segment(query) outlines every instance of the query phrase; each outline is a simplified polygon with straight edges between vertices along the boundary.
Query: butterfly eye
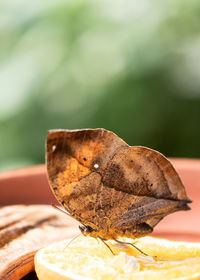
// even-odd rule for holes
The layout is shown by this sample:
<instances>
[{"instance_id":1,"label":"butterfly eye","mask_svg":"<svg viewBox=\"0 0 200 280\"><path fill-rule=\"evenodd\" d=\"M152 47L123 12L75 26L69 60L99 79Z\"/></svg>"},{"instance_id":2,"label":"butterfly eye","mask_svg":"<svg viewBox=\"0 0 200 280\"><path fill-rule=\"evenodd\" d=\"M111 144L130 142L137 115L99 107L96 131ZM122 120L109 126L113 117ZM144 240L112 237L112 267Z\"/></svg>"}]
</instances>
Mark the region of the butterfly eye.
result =
<instances>
[{"instance_id":1,"label":"butterfly eye","mask_svg":"<svg viewBox=\"0 0 200 280\"><path fill-rule=\"evenodd\" d=\"M52 152L54 152L56 148L56 145L52 145Z\"/></svg>"},{"instance_id":2,"label":"butterfly eye","mask_svg":"<svg viewBox=\"0 0 200 280\"><path fill-rule=\"evenodd\" d=\"M86 227L88 232L93 232L94 231L91 227L87 225Z\"/></svg>"},{"instance_id":3,"label":"butterfly eye","mask_svg":"<svg viewBox=\"0 0 200 280\"><path fill-rule=\"evenodd\" d=\"M98 169L99 168L99 164L95 163L94 166L95 169Z\"/></svg>"}]
</instances>

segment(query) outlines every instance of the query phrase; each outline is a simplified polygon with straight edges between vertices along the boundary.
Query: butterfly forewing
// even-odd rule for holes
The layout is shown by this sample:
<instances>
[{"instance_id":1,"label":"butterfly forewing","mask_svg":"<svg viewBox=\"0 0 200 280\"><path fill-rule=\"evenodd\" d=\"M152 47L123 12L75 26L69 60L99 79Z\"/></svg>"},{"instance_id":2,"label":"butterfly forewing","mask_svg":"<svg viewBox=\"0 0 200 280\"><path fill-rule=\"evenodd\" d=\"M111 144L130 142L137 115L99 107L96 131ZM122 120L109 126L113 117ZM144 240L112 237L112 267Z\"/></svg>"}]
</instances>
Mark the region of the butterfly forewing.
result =
<instances>
[{"instance_id":1,"label":"butterfly forewing","mask_svg":"<svg viewBox=\"0 0 200 280\"><path fill-rule=\"evenodd\" d=\"M60 130L50 131L47 136L46 145L46 159L48 176L50 184L57 199L66 209L71 215L81 222L97 228L97 216L96 211L101 183L101 175L104 171L109 161L120 147L128 146L125 142L115 135L114 133L100 129L90 130Z\"/></svg>"}]
</instances>

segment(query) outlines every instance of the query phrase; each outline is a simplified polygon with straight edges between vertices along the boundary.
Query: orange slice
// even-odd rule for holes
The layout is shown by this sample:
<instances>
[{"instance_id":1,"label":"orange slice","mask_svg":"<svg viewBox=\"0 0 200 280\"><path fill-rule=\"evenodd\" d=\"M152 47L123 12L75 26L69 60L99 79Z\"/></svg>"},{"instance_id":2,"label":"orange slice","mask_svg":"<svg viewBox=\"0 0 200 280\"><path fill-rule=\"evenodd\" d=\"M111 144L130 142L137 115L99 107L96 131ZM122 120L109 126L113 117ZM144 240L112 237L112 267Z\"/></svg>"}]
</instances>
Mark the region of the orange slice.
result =
<instances>
[{"instance_id":1,"label":"orange slice","mask_svg":"<svg viewBox=\"0 0 200 280\"><path fill-rule=\"evenodd\" d=\"M84 237L82 236L71 242L68 247L69 240L58 242L51 245L38 251L35 257L35 267L39 280L71 280L106 279L111 280L127 279L148 280L163 279L161 280L170 279L189 280L200 279L200 243L194 243L175 241L150 237L144 237L136 240L126 239L121 240L132 243L150 256L145 256L135 249L133 247L117 243L114 241L106 241L115 254L113 255L103 242L90 237Z\"/></svg>"}]
</instances>

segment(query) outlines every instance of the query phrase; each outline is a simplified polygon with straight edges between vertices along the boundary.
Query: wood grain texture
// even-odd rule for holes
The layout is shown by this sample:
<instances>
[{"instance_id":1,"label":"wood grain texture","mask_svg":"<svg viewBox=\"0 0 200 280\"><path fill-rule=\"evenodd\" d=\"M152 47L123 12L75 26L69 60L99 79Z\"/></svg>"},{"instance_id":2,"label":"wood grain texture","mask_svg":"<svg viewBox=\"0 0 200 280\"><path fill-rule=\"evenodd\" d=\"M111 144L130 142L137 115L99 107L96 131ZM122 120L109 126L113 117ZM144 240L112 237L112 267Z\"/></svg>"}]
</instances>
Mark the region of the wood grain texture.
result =
<instances>
[{"instance_id":1,"label":"wood grain texture","mask_svg":"<svg viewBox=\"0 0 200 280\"><path fill-rule=\"evenodd\" d=\"M131 147L115 134L104 129L87 129L85 130L58 130L50 131L47 136L46 145L46 159L49 182L55 195L58 200L70 214L73 217L84 225L81 229L83 234L95 237L99 236L104 239L115 239L119 237L124 236L133 238L140 237L152 232L155 225L167 215L180 210L189 210L187 203L190 202L180 178L172 165L167 158L158 152L145 147Z\"/></svg>"},{"instance_id":2,"label":"wood grain texture","mask_svg":"<svg viewBox=\"0 0 200 280\"><path fill-rule=\"evenodd\" d=\"M65 215L57 211L50 206L40 205L31 205L27 206L23 205L16 205L12 206L0 207L0 280L17 280L28 274L30 272L34 270L34 256L37 250L53 242L74 236L77 232L75 227L76 223L71 219Z\"/></svg>"}]
</instances>

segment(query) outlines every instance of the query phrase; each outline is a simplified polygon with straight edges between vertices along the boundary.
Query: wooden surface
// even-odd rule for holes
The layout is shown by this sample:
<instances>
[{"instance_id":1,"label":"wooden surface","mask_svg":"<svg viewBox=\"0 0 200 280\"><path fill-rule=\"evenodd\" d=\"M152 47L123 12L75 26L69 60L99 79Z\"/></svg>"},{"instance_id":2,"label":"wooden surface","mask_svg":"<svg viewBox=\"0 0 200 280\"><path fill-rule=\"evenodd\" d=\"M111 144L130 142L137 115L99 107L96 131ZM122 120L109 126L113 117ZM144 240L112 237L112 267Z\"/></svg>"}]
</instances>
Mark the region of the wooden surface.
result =
<instances>
[{"instance_id":1,"label":"wooden surface","mask_svg":"<svg viewBox=\"0 0 200 280\"><path fill-rule=\"evenodd\" d=\"M31 205L27 206L21 205L15 205L11 206L0 207L0 280L18 280L34 270L34 256L37 250L56 241L74 237L78 231L77 223L64 214L50 206L44 205ZM30 277L34 278L34 274Z\"/></svg>"}]
</instances>

